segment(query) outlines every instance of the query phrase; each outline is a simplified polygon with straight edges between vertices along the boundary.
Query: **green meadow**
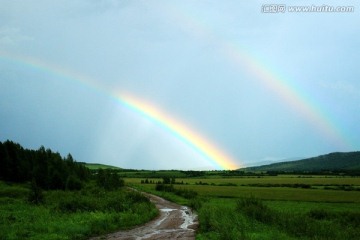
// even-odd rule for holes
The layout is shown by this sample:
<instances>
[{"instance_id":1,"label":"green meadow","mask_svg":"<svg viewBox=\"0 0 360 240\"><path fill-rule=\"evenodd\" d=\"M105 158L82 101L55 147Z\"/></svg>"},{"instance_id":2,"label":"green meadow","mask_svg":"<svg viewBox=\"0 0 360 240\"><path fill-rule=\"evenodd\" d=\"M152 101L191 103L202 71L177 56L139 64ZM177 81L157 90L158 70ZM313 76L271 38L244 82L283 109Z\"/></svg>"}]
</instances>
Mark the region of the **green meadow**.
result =
<instances>
[{"instance_id":1,"label":"green meadow","mask_svg":"<svg viewBox=\"0 0 360 240\"><path fill-rule=\"evenodd\" d=\"M197 239L314 239L358 239L360 231L360 177L315 175L311 176L293 175L280 175L278 176L250 177L237 177L227 178L221 177L189 178L182 178L174 179L175 184L170 187L157 191L161 178L150 179L145 183L146 179L134 178L125 179L129 184L141 190L151 192L182 204L187 204L196 210L199 215L200 226L197 235Z\"/></svg>"},{"instance_id":2,"label":"green meadow","mask_svg":"<svg viewBox=\"0 0 360 240\"><path fill-rule=\"evenodd\" d=\"M154 205L146 198L138 193L124 189L111 190L111 191L100 188L89 182L83 189L76 191L51 190L42 192L42 202L35 204L29 201L29 197L31 193L30 187L26 184L11 184L0 182L0 240L31 239L36 240L51 239L84 239L122 229L127 229L146 222L155 217L158 213Z\"/></svg>"},{"instance_id":3,"label":"green meadow","mask_svg":"<svg viewBox=\"0 0 360 240\"><path fill-rule=\"evenodd\" d=\"M175 202L192 207L198 213L200 225L197 234L197 240L218 239L357 239L360 231L360 177L315 175L311 176L293 175L233 177L210 176L199 178L170 178L170 171L165 173L163 178L124 178L125 185L156 194ZM0 182L0 239L84 239L118 230L130 228L148 221L157 215L157 210L147 199L140 194L121 187L113 189L99 185L99 175L100 171L79 190L43 190L41 201L35 203L29 200L33 191L30 183L12 183ZM162 184L166 179L174 184Z\"/></svg>"},{"instance_id":4,"label":"green meadow","mask_svg":"<svg viewBox=\"0 0 360 240\"><path fill-rule=\"evenodd\" d=\"M232 178L178 178L175 182L183 184L175 184L176 187L195 191L201 196L227 198L237 198L247 196L253 196L263 200L273 200L319 202L360 202L360 177L337 177L315 176L307 177L291 176L250 177ZM137 184L142 181L138 178L126 178L128 184ZM153 188L153 184L141 184L146 188ZM150 179L154 183L162 180L161 178Z\"/></svg>"}]
</instances>

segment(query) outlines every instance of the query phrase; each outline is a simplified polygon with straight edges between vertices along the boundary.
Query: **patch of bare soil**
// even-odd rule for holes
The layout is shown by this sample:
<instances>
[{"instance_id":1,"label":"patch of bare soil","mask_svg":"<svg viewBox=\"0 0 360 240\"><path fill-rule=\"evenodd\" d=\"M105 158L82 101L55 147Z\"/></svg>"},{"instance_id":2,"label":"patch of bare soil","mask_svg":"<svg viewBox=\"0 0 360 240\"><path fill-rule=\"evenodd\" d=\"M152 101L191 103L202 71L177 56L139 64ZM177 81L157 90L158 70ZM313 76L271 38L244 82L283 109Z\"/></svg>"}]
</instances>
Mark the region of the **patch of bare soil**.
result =
<instances>
[{"instance_id":1,"label":"patch of bare soil","mask_svg":"<svg viewBox=\"0 0 360 240\"><path fill-rule=\"evenodd\" d=\"M191 240L195 240L195 232L198 226L197 216L188 207L179 205L168 201L155 195L144 193L156 206L160 212L159 216L155 219L144 225L130 230L116 232L100 237L92 238L92 240L106 239L137 240L149 240L168 239Z\"/></svg>"}]
</instances>

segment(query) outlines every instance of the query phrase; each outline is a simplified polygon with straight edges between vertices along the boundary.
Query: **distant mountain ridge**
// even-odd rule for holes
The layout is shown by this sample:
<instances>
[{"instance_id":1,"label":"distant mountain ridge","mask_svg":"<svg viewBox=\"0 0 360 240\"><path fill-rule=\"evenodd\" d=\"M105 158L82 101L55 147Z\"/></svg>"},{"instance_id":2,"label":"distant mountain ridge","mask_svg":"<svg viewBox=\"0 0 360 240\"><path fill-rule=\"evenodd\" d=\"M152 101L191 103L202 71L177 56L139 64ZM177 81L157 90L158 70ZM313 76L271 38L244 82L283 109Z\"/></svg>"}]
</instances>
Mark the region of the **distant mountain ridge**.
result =
<instances>
[{"instance_id":1,"label":"distant mountain ridge","mask_svg":"<svg viewBox=\"0 0 360 240\"><path fill-rule=\"evenodd\" d=\"M305 158L303 157L293 157L291 158L286 158L271 160L262 160L254 162L254 161L249 162L245 162L244 164L246 167L247 168L252 167L256 167L266 165L275 164L273 163L288 162L297 160L301 160Z\"/></svg>"},{"instance_id":2,"label":"distant mountain ridge","mask_svg":"<svg viewBox=\"0 0 360 240\"><path fill-rule=\"evenodd\" d=\"M119 167L109 165L94 163L83 163L83 162L81 163L85 165L84 166L92 170L103 169L122 169Z\"/></svg>"},{"instance_id":3,"label":"distant mountain ridge","mask_svg":"<svg viewBox=\"0 0 360 240\"><path fill-rule=\"evenodd\" d=\"M317 172L318 171L331 171L346 170L350 171L355 170L360 170L360 150L355 152L336 152L300 160L293 161L289 161L276 163L254 167L250 167L243 169L250 171L282 171L286 172L301 171Z\"/></svg>"}]
</instances>

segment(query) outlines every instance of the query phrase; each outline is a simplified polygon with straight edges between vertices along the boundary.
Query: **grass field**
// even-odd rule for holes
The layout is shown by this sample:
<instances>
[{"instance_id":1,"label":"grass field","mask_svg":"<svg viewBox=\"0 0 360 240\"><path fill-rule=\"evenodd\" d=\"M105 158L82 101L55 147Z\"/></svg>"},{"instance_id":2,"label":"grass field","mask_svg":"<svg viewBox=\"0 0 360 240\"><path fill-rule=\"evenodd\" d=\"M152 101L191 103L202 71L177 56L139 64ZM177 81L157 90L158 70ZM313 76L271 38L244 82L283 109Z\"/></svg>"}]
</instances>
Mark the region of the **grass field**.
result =
<instances>
[{"instance_id":1,"label":"grass field","mask_svg":"<svg viewBox=\"0 0 360 240\"><path fill-rule=\"evenodd\" d=\"M176 178L176 182L180 182L183 181L184 183L193 184L201 182L206 183L210 185L215 183L215 185L232 183L237 185L260 184L299 184L322 185L353 185L360 186L360 177L340 176L312 176L290 175L280 175L278 176L273 176L251 177L230 177L224 178L218 177L196 178ZM139 183L141 179L137 178L125 178L131 183ZM154 178L153 181L157 181L162 180L161 178Z\"/></svg>"},{"instance_id":2,"label":"grass field","mask_svg":"<svg viewBox=\"0 0 360 240\"><path fill-rule=\"evenodd\" d=\"M299 184L322 185L355 185L360 186L360 177L356 177L322 176L309 176L287 175L282 175L278 176L274 176L252 177L240 177L218 178L203 178L181 179L182 178L177 179L178 183L182 181L191 184L199 183L199 182L218 185L223 184L232 183L237 185L260 184Z\"/></svg>"},{"instance_id":3,"label":"grass field","mask_svg":"<svg viewBox=\"0 0 360 240\"><path fill-rule=\"evenodd\" d=\"M123 189L111 191L107 191L90 185L80 191L44 191L44 202L40 204L34 204L27 201L29 194L29 189L27 184L7 184L0 181L0 240L34 239L42 240L45 239L87 239L91 236L95 236L111 232L116 230L129 228L136 225L144 223L155 217L158 213L154 205L150 203L148 199L138 193Z\"/></svg>"},{"instance_id":4,"label":"grass field","mask_svg":"<svg viewBox=\"0 0 360 240\"><path fill-rule=\"evenodd\" d=\"M143 178L125 178L125 183L130 186L159 195L181 204L190 206L198 212L200 225L197 235L197 240L260 239L357 239L360 232L360 177L332 176L309 176L284 175L280 176L242 177L230 177L222 178L218 176L198 178L176 178L174 186L160 191L155 191L156 183L164 179L158 178L149 178L146 185ZM86 239L90 236L98 235L111 231L128 228L145 222L156 216L157 212L153 205L138 193L124 190L106 191L90 181L81 191L44 191L44 202L40 204L33 204L28 201L30 189L28 184L8 184L0 181L0 239ZM167 171L165 176L170 176L171 171ZM136 176L136 171L131 173Z\"/></svg>"},{"instance_id":5,"label":"grass field","mask_svg":"<svg viewBox=\"0 0 360 240\"><path fill-rule=\"evenodd\" d=\"M262 177L214 178L180 178L175 180L178 184L173 185L177 189L183 189L197 192L198 196L194 199L185 199L170 192L155 192L155 184L141 184L141 178L130 178L125 181L143 190L152 192L174 201L195 207L199 215L200 227L196 239L320 239L357 239L360 232L360 193L358 189L360 184L360 178L356 177L298 176L283 175L283 176ZM154 183L162 179L150 179Z\"/></svg>"},{"instance_id":6,"label":"grass field","mask_svg":"<svg viewBox=\"0 0 360 240\"><path fill-rule=\"evenodd\" d=\"M200 178L176 179L176 182L183 182L184 184L174 186L195 191L201 196L228 198L237 198L241 197L254 196L260 199L267 200L305 201L312 202L337 202L360 203L360 191L356 190L360 187L360 177L326 177L322 176L316 177L315 176L306 178L293 176L280 176L278 177L264 177L258 178L254 177L230 178ZM350 191L335 189L331 189L331 187L352 186L354 190ZM137 178L127 178L126 181L130 184L139 184L141 180ZM155 184L142 184L146 189L154 188ZM153 182L161 181L161 179L152 179ZM304 184L307 188L301 188Z\"/></svg>"}]
</instances>

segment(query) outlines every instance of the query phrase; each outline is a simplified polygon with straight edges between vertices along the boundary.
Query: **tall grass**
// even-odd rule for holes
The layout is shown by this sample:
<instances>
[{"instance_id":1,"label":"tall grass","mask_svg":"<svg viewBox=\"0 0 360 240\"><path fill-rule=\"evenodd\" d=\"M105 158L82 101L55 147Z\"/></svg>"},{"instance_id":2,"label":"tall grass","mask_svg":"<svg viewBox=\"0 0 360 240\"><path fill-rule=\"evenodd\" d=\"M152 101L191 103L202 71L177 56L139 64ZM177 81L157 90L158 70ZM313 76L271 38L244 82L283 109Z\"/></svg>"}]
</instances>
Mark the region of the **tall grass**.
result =
<instances>
[{"instance_id":1,"label":"tall grass","mask_svg":"<svg viewBox=\"0 0 360 240\"><path fill-rule=\"evenodd\" d=\"M200 225L199 233L197 237L199 239L246 239L247 237L246 231L248 227L248 225L243 215L234 214L233 215L234 211L231 207L214 205L205 202L198 212Z\"/></svg>"},{"instance_id":2,"label":"tall grass","mask_svg":"<svg viewBox=\"0 0 360 240\"><path fill-rule=\"evenodd\" d=\"M50 191L44 192L44 203L35 205L31 203L26 199L29 192L28 188L17 185L9 186L1 183L0 194L0 240L25 239L86 239L92 236L99 235L121 229L126 229L146 222L155 217L158 213L154 205L146 198L139 193L123 189L114 191L107 191L97 188L91 186L81 191Z\"/></svg>"},{"instance_id":3,"label":"tall grass","mask_svg":"<svg viewBox=\"0 0 360 240\"><path fill-rule=\"evenodd\" d=\"M308 212L294 214L294 212L280 212L270 208L260 200L253 197L240 199L238 200L236 206L236 210L239 214L243 214L249 218L256 221L276 228L292 236L299 238L324 239L358 239L359 226L360 220L359 221L360 214L345 212L333 214L324 210L313 209Z\"/></svg>"},{"instance_id":4,"label":"tall grass","mask_svg":"<svg viewBox=\"0 0 360 240\"><path fill-rule=\"evenodd\" d=\"M214 199L210 199L204 203L198 212L199 216L200 227L196 238L202 240L208 239L217 240L222 240L235 239L239 240L243 239L260 240L271 240L275 239L280 240L291 239L293 238L275 228L260 223L250 218L243 214L239 214L236 210L236 205L233 199Z\"/></svg>"},{"instance_id":5,"label":"tall grass","mask_svg":"<svg viewBox=\"0 0 360 240\"><path fill-rule=\"evenodd\" d=\"M211 199L207 202L203 202L201 207L198 212L199 216L200 226L196 239L214 239L218 240L235 239L328 239L358 239L358 234L360 231L360 214L356 212L344 211L333 211L313 209L303 212L295 212L290 209L287 211L280 211L270 207L264 202L254 197L247 198L233 199Z\"/></svg>"}]
</instances>

